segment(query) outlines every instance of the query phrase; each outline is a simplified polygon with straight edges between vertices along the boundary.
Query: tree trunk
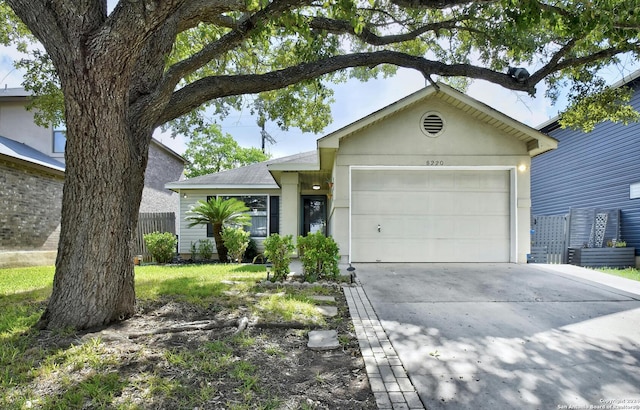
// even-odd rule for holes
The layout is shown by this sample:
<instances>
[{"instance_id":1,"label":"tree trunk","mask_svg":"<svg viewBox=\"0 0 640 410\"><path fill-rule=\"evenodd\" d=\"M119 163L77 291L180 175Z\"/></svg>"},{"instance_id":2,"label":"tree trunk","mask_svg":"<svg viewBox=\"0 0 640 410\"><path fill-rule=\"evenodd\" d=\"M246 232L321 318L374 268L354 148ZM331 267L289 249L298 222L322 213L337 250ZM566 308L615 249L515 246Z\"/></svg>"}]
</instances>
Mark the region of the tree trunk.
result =
<instances>
[{"instance_id":1,"label":"tree trunk","mask_svg":"<svg viewBox=\"0 0 640 410\"><path fill-rule=\"evenodd\" d=\"M228 262L228 251L226 247L222 238L222 234L223 224L221 223L213 223L213 234L214 238L219 259L219 261L224 263Z\"/></svg>"},{"instance_id":2,"label":"tree trunk","mask_svg":"<svg viewBox=\"0 0 640 410\"><path fill-rule=\"evenodd\" d=\"M48 306L39 323L40 328L58 329L68 327L83 329L101 326L133 316L135 309L134 275L131 244L136 228L152 129L142 130L130 125L127 114L127 85L98 80L92 83L69 82L65 94L67 128L66 165L61 228L53 290Z\"/></svg>"}]
</instances>

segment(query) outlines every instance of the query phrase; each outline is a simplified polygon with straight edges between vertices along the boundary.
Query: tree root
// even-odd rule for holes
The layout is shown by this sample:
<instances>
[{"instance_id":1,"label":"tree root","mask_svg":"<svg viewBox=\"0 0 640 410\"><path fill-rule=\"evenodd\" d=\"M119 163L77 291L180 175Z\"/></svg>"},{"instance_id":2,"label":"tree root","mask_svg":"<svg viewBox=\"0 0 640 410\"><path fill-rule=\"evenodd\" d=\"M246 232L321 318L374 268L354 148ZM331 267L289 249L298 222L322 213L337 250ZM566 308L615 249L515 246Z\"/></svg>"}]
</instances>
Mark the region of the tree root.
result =
<instances>
[{"instance_id":1,"label":"tree root","mask_svg":"<svg viewBox=\"0 0 640 410\"><path fill-rule=\"evenodd\" d=\"M237 320L219 321L200 321L192 322L160 328L151 331L128 334L128 339L135 339L141 337L162 334L178 333L192 331L203 331L233 327L238 327L233 333L233 335L238 334L245 330L249 327L253 327L261 329L316 329L320 327L319 325L300 323L302 322L260 322L250 323L248 317L243 317Z\"/></svg>"}]
</instances>

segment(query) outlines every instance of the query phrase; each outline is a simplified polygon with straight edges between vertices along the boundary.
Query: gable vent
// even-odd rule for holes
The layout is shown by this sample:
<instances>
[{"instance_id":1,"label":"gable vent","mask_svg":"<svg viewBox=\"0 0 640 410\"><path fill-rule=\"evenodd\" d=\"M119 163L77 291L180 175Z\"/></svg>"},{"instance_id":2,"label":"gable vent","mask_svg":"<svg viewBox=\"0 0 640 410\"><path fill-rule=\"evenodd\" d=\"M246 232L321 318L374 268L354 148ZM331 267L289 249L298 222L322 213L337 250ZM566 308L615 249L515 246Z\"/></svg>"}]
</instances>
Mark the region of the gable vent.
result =
<instances>
[{"instance_id":1,"label":"gable vent","mask_svg":"<svg viewBox=\"0 0 640 410\"><path fill-rule=\"evenodd\" d=\"M431 137L437 137L443 132L444 126L444 121L439 113L433 112L428 112L423 115L420 122L422 131L426 136Z\"/></svg>"}]
</instances>

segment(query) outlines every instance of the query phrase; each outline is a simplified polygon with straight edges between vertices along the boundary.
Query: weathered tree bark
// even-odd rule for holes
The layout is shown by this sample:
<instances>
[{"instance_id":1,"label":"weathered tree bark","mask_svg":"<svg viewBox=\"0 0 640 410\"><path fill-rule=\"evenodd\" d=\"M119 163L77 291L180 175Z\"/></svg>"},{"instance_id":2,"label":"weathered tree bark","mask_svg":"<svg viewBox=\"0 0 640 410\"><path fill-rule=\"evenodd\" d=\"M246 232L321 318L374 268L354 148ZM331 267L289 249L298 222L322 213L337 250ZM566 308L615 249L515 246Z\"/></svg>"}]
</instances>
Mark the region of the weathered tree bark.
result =
<instances>
[{"instance_id":1,"label":"weathered tree bark","mask_svg":"<svg viewBox=\"0 0 640 410\"><path fill-rule=\"evenodd\" d=\"M65 87L68 142L66 148L66 173L63 197L62 221L53 292L45 313L40 322L40 327L59 328L71 325L81 329L103 325L132 316L135 310L134 274L132 261L131 240L136 227L144 180L151 130L134 129L127 121L127 88L112 81L108 84L79 84Z\"/></svg>"},{"instance_id":2,"label":"weathered tree bark","mask_svg":"<svg viewBox=\"0 0 640 410\"><path fill-rule=\"evenodd\" d=\"M55 65L65 99L65 114L67 133L65 181L63 195L61 228L53 290L46 310L38 324L40 328L56 329L69 327L84 329L101 326L132 316L135 311L135 291L131 244L137 223L150 141L155 124L153 107L134 110L130 106L137 95L149 93L147 86L158 82L163 72L162 58L169 50L174 37L164 36L162 29L151 30L156 24L149 10L176 7L168 2L154 9L138 9L146 18L136 18L136 13L127 14L128 19L114 20L111 26L106 26L106 3L89 1L72 4L53 3L45 5L17 0L12 6L31 27L36 27L35 34L42 41ZM131 30L130 36L121 35Z\"/></svg>"}]
</instances>

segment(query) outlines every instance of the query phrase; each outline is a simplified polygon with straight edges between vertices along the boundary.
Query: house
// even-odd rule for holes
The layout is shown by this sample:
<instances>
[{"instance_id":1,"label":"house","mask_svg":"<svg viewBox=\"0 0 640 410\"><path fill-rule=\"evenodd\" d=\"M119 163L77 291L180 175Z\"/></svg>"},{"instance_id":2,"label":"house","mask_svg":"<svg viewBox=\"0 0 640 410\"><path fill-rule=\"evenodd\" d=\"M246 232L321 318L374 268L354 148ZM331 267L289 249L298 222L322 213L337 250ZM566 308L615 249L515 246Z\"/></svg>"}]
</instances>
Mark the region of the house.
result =
<instances>
[{"instance_id":1,"label":"house","mask_svg":"<svg viewBox=\"0 0 640 410\"><path fill-rule=\"evenodd\" d=\"M593 131L586 133L576 130L560 128L557 116L536 128L542 132L558 140L558 148L543 155L533 158L531 172L532 215L555 215L568 214L571 209L595 208L613 210L620 209L620 237L615 239L625 241L628 247L640 248L640 123L633 123L626 125L607 122L597 125ZM612 87L628 86L635 90L630 104L640 111L640 69Z\"/></svg>"},{"instance_id":2,"label":"house","mask_svg":"<svg viewBox=\"0 0 640 410\"><path fill-rule=\"evenodd\" d=\"M59 235L61 207L65 165L64 161L65 133L63 129L41 127L35 124L33 113L25 108L31 95L22 88L0 88L0 267L26 263L34 265L54 263ZM179 202L177 194L164 188L165 183L183 178L185 159L158 141L152 139L140 212L175 212Z\"/></svg>"},{"instance_id":3,"label":"house","mask_svg":"<svg viewBox=\"0 0 640 410\"><path fill-rule=\"evenodd\" d=\"M259 243L270 233L298 236L317 231L333 236L339 246L342 262L524 262L529 251L530 191L529 173L531 157L556 147L555 140L443 84L423 89L318 140L315 151L167 184L166 187L180 193L179 252L187 258L191 244L210 235L205 226L188 227L184 215L196 201L216 196L241 198L249 207L252 218L251 236Z\"/></svg>"}]
</instances>

